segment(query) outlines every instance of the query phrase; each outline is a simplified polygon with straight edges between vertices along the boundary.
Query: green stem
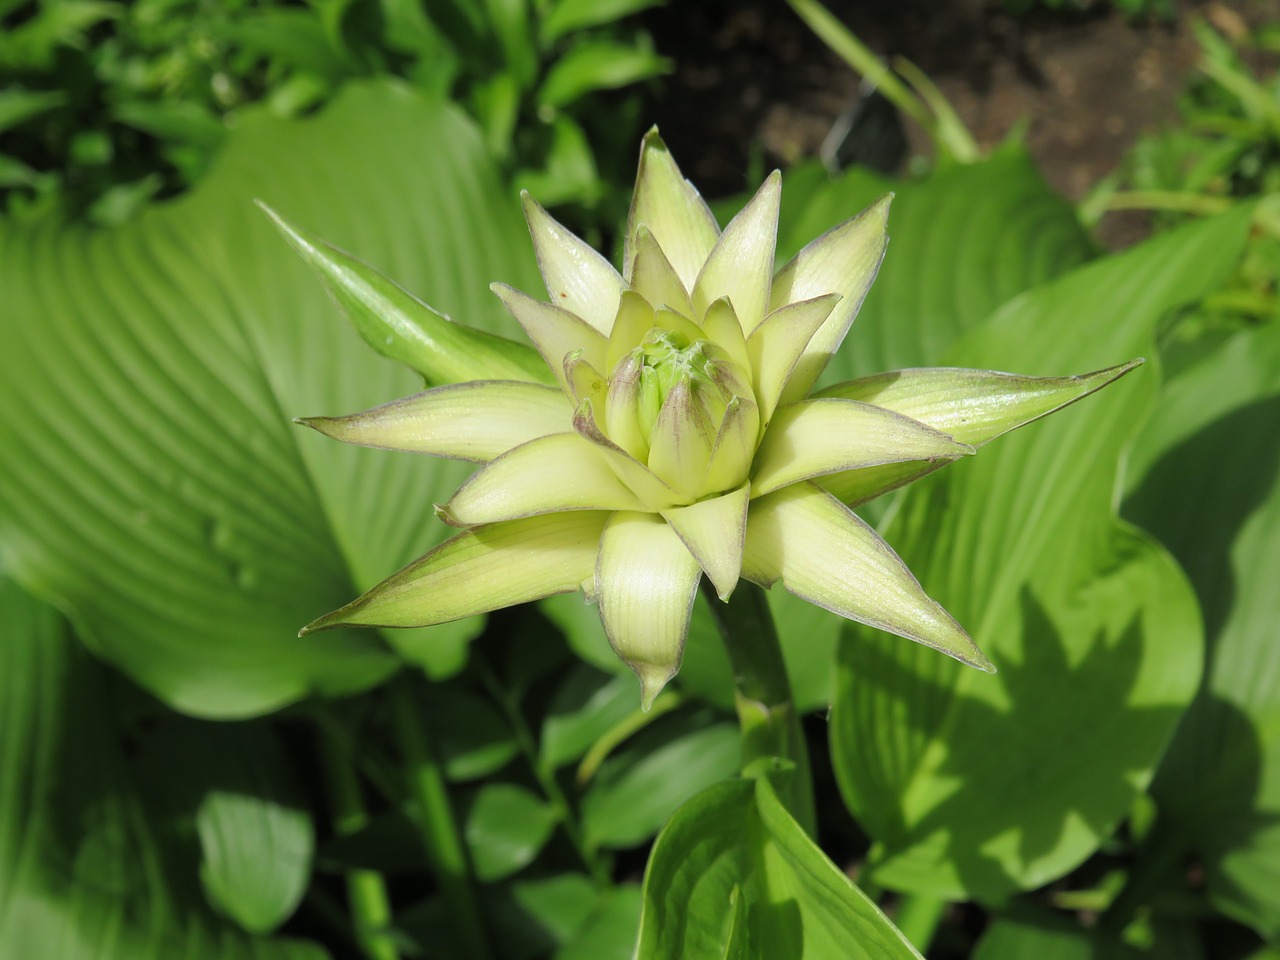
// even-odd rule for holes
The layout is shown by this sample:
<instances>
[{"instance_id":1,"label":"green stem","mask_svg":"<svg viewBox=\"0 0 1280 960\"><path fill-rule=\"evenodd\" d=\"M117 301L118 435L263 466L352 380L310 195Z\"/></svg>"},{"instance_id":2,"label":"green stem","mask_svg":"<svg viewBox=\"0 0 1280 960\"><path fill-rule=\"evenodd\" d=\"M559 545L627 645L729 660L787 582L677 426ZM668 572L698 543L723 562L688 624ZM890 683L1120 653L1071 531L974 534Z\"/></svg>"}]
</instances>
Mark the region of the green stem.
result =
<instances>
[{"instance_id":1,"label":"green stem","mask_svg":"<svg viewBox=\"0 0 1280 960\"><path fill-rule=\"evenodd\" d=\"M945 900L924 896L905 896L899 903L894 915L894 922L902 933L921 954L926 954L946 911L948 904Z\"/></svg>"},{"instance_id":2,"label":"green stem","mask_svg":"<svg viewBox=\"0 0 1280 960\"><path fill-rule=\"evenodd\" d=\"M319 725L319 756L336 834L341 837L357 833L367 825L368 819L355 769L351 742L330 718L323 718ZM366 869L352 869L346 875L348 898L356 939L364 955L371 960L399 960L399 952L389 931L392 914L385 881L379 872Z\"/></svg>"},{"instance_id":3,"label":"green stem","mask_svg":"<svg viewBox=\"0 0 1280 960\"><path fill-rule=\"evenodd\" d=\"M404 768L405 781L415 808L415 819L432 869L469 957L481 960L492 956L473 882L467 852L452 807L443 772L414 699L419 693L406 671L389 684L388 692L393 732Z\"/></svg>"},{"instance_id":4,"label":"green stem","mask_svg":"<svg viewBox=\"0 0 1280 960\"><path fill-rule=\"evenodd\" d=\"M1233 205L1232 201L1228 198L1182 191L1142 190L1138 191L1118 191L1106 199L1104 209L1108 211L1123 210L1157 210L1209 216L1225 211Z\"/></svg>"},{"instance_id":5,"label":"green stem","mask_svg":"<svg viewBox=\"0 0 1280 960\"><path fill-rule=\"evenodd\" d=\"M501 707L513 731L517 744L544 794L556 811L558 820L571 844L589 870L594 881L602 887L610 884L609 866L596 850L588 844L580 828L576 814L555 776L555 772L542 761L532 733L518 703L501 686L491 670L482 664L479 668L482 682L489 694Z\"/></svg>"},{"instance_id":6,"label":"green stem","mask_svg":"<svg viewBox=\"0 0 1280 960\"><path fill-rule=\"evenodd\" d=\"M795 765L794 775L777 786L781 799L806 832L813 836L816 826L812 779L806 744L792 697L790 685L772 615L763 589L747 581L741 581L728 602L721 602L705 580L704 589L725 645L734 675L735 704L743 739L742 767L745 772L761 758L784 758Z\"/></svg>"}]
</instances>

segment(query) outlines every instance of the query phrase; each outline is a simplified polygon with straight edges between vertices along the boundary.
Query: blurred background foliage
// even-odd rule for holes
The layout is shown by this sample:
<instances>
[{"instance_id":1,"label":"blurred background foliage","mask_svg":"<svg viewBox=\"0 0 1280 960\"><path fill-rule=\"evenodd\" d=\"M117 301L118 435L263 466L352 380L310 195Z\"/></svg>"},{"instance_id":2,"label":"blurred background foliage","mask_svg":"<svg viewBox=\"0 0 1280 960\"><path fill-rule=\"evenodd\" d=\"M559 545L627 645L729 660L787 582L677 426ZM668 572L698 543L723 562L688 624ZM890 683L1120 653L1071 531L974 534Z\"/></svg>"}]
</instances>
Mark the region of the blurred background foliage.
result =
<instances>
[{"instance_id":1,"label":"blurred background foliage","mask_svg":"<svg viewBox=\"0 0 1280 960\"><path fill-rule=\"evenodd\" d=\"M1018 134L979 138L924 71L849 32L853 9L813 28L861 72L894 67L848 109L824 154L786 148L780 258L892 189L891 252L829 379L938 363L1064 375L1145 355L1149 364L1106 393L863 510L1001 666L996 679L967 673L923 649L844 623L777 590L770 596L816 767L821 853L780 810L769 788L732 781L740 756L728 663L700 598L682 673L649 714L638 713L635 681L607 647L595 612L573 595L425 631L293 634L446 535L430 510L465 476L455 465L339 446L292 428L291 416L348 412L419 389L422 380L367 350L252 200L364 259L445 314L495 334L519 335L484 288L492 280L539 287L516 196L524 188L607 252L626 212L639 134L659 115L687 174L724 161L712 133L735 127L746 159L710 184L722 224L766 165L748 73L710 111L693 95L714 85L706 63L788 44L802 21L740 18L730 4L657 4L654 0L0 1L0 956L20 958L536 958L913 956L870 904L884 908L918 950L935 959L1273 960L1280 955L1280 554L1280 201L1280 84L1272 65L1280 31L1225 7L1135 0L1114 5L1003 0L980 8L985 23L1118 24L1121 30L1189 28L1194 41L1175 120L1147 128L1113 171L1070 200L1048 185ZM1124 217L1139 227L1119 252L1107 227ZM738 31L739 44L695 27L703 17Z\"/></svg>"}]
</instances>

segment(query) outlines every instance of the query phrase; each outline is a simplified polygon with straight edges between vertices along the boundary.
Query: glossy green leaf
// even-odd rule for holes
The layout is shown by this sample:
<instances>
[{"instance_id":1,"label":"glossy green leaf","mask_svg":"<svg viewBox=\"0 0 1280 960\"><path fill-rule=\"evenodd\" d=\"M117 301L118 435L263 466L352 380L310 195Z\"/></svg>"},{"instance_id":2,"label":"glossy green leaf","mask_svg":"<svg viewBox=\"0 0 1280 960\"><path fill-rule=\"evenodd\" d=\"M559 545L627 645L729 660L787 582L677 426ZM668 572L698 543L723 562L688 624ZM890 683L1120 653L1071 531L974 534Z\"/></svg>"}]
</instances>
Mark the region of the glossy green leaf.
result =
<instances>
[{"instance_id":1,"label":"glossy green leaf","mask_svg":"<svg viewBox=\"0 0 1280 960\"><path fill-rule=\"evenodd\" d=\"M895 194L888 221L889 246L879 272L849 334L821 377L820 386L894 369L937 364L955 339L1020 292L1057 276L1086 260L1094 251L1071 206L1050 190L1025 154L1011 149L983 162L944 169L921 181L896 182L855 169L832 181L821 168L796 167L784 177L777 263L784 264L804 245L829 228L853 216L891 190ZM831 667L841 621L778 589L770 597L797 703L809 710L829 702L833 672ZM880 508L877 504L863 517L870 520ZM1056 369L1054 375L1085 372Z\"/></svg>"},{"instance_id":2,"label":"glossy green leaf","mask_svg":"<svg viewBox=\"0 0 1280 960\"><path fill-rule=\"evenodd\" d=\"M149 819L112 715L104 668L84 652L59 617L0 577L0 817L0 957L81 960L323 960L327 953L315 945L280 939L251 938L213 916L201 903L194 858L183 858L181 847L164 843Z\"/></svg>"},{"instance_id":3,"label":"glossy green leaf","mask_svg":"<svg viewBox=\"0 0 1280 960\"><path fill-rule=\"evenodd\" d=\"M549 805L528 790L513 784L489 783L482 787L470 802L464 815L465 833L476 875L482 881L493 881L508 875L530 864L548 840L555 825L555 813Z\"/></svg>"},{"instance_id":4,"label":"glossy green leaf","mask_svg":"<svg viewBox=\"0 0 1280 960\"><path fill-rule=\"evenodd\" d=\"M417 379L371 354L328 300L313 274L251 203L255 197L324 238L367 259L447 313L492 332L520 335L485 287L496 278L537 290L538 278L514 197L506 194L473 126L453 108L386 83L351 87L320 116L296 123L247 112L199 189L115 230L0 224L0 284L7 320L0 331L0 407L26 414L0 419L0 551L19 581L68 610L88 644L157 695L191 714L226 717L257 714L308 695L349 693L378 682L397 666L385 643L369 632L342 631L298 641L299 626L354 597L445 535L431 511L463 478L460 468L432 459L347 448L289 423L292 416L345 414L413 392ZM438 674L459 667L474 620L456 625L387 635L391 643Z\"/></svg>"},{"instance_id":5,"label":"glossy green leaf","mask_svg":"<svg viewBox=\"0 0 1280 960\"><path fill-rule=\"evenodd\" d=\"M631 740L604 763L588 787L581 805L582 827L588 843L593 846L624 847L637 845L655 834L681 802L707 786L736 774L740 758L740 740L736 726L714 720L708 711L691 714L683 711L664 717Z\"/></svg>"},{"instance_id":6,"label":"glossy green leaf","mask_svg":"<svg viewBox=\"0 0 1280 960\"><path fill-rule=\"evenodd\" d=\"M1156 378L1139 372L1032 428L1013 434L910 488L885 534L930 593L964 625L1001 672L993 677L960 669L909 644L853 627L841 645L837 695L832 714L832 758L845 801L879 842L871 876L890 886L944 898L996 898L1055 879L1087 857L1116 827L1148 780L1195 688L1200 670L1201 638L1194 596L1169 555L1114 516L1113 491L1121 456L1156 397ZM965 367L1011 369L1032 375L1088 370L1150 351L1155 324L1168 312L1213 290L1238 258L1247 228L1247 210L1198 224L1079 270L1014 301L965 339L946 360Z\"/></svg>"},{"instance_id":7,"label":"glossy green leaf","mask_svg":"<svg viewBox=\"0 0 1280 960\"><path fill-rule=\"evenodd\" d=\"M854 215L890 190L895 194L888 225L890 237L888 253L842 349L830 363L820 383L827 384L893 369L935 364L956 338L1016 295L1077 266L1092 256L1093 246L1070 205L1047 186L1025 152L1009 148L982 162L946 168L919 182L893 182L855 170L812 191L798 190L799 209L789 204L786 185L779 237L778 263L784 263L801 246L830 227Z\"/></svg>"},{"instance_id":8,"label":"glossy green leaf","mask_svg":"<svg viewBox=\"0 0 1280 960\"><path fill-rule=\"evenodd\" d=\"M1171 381L1161 395L1161 405L1136 446L1124 514L1156 535L1183 564L1200 600L1207 631L1208 652L1205 681L1166 755L1152 789L1158 814L1148 853L1191 855L1204 865L1210 899L1223 912L1253 926L1270 938L1280 937L1280 650L1276 642L1276 624L1280 617L1280 449L1275 430L1280 420L1280 330L1275 325L1241 333Z\"/></svg>"},{"instance_id":9,"label":"glossy green leaf","mask_svg":"<svg viewBox=\"0 0 1280 960\"><path fill-rule=\"evenodd\" d=\"M638 885L622 884L606 891L572 939L554 954L552 960L633 960L637 929L642 910L642 894Z\"/></svg>"},{"instance_id":10,"label":"glossy green leaf","mask_svg":"<svg viewBox=\"0 0 1280 960\"><path fill-rule=\"evenodd\" d=\"M668 72L671 68L671 62L651 50L641 47L592 39L576 46L553 64L536 95L539 105L560 110L592 91L623 87Z\"/></svg>"},{"instance_id":11,"label":"glossy green leaf","mask_svg":"<svg viewBox=\"0 0 1280 960\"><path fill-rule=\"evenodd\" d=\"M539 26L542 41L548 44L560 37L577 30L607 24L661 3L663 0L557 0Z\"/></svg>"},{"instance_id":12,"label":"glossy green leaf","mask_svg":"<svg viewBox=\"0 0 1280 960\"><path fill-rule=\"evenodd\" d=\"M909 960L920 956L877 908L821 851L784 809L766 779L729 781L710 787L683 805L663 830L652 851L644 882L644 906L635 960L724 960L735 956L824 960L838 957L850 960Z\"/></svg>"}]
</instances>

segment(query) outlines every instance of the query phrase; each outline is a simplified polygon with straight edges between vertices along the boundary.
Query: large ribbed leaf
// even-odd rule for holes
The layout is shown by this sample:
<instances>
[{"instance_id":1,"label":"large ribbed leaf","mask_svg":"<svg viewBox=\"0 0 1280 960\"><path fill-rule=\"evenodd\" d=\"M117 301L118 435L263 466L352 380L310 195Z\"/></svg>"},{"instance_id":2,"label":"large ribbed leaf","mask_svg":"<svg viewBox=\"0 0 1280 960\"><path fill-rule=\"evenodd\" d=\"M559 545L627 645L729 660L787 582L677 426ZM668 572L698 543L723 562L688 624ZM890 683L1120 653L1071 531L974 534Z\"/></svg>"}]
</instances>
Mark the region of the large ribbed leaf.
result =
<instances>
[{"instance_id":1,"label":"large ribbed leaf","mask_svg":"<svg viewBox=\"0 0 1280 960\"><path fill-rule=\"evenodd\" d=\"M834 357L821 381L826 384L896 368L936 364L955 339L1019 293L1062 274L1089 258L1093 250L1070 205L1048 188L1024 152L1011 149L983 162L943 170L922 181L893 182L856 169L829 183L823 173L801 168L785 178L777 263L782 264L803 245L833 225L856 214L889 190L896 194L888 217L889 247L878 276L841 350ZM809 710L827 702L831 693L831 660L842 621L808 605L780 589L769 595L799 704ZM878 504L866 511L866 518L876 517ZM1055 373L1084 372L1062 369Z\"/></svg>"},{"instance_id":2,"label":"large ribbed leaf","mask_svg":"<svg viewBox=\"0 0 1280 960\"><path fill-rule=\"evenodd\" d=\"M1013 890L1044 884L1079 863L1114 829L1148 779L1200 677L1201 635L1194 595L1169 555L1114 516L1113 491L1120 457L1157 396L1157 377L1149 367L1064 412L996 443L912 487L886 534L928 590L969 630L1000 671L995 677L965 669L914 645L852 627L843 641L832 722L834 764L845 800L880 842L873 875L887 885L947 897L999 898ZM959 366L1018 370L1033 375L1097 368L1151 351L1155 323L1170 310L1202 296L1220 282L1241 252L1248 214L1239 212L1165 236L1129 253L1092 264L1012 302L945 358Z\"/></svg>"},{"instance_id":3,"label":"large ribbed leaf","mask_svg":"<svg viewBox=\"0 0 1280 960\"><path fill-rule=\"evenodd\" d=\"M757 957L799 960L911 960L920 956L864 894L820 850L784 808L767 779L724 781L698 794L678 809L656 842L646 872L637 960L744 960Z\"/></svg>"},{"instance_id":4,"label":"large ribbed leaf","mask_svg":"<svg viewBox=\"0 0 1280 960\"><path fill-rule=\"evenodd\" d=\"M396 660L374 633L347 631L296 639L297 628L372 585L444 535L430 511L462 478L461 468L423 457L344 447L289 423L293 416L345 414L409 393L422 385L366 348L326 297L318 280L251 201L258 197L291 221L366 259L447 314L490 330L519 336L487 290L489 280L507 280L536 290L537 276L514 198L498 179L475 128L454 108L385 83L352 88L317 118L287 123L262 113L245 116L209 176L193 194L115 230L0 224L0 280L5 310L0 346L0 547L16 578L69 613L87 642L171 705L210 717L259 713L313 692L340 694L367 687L394 670ZM392 636L400 650L440 672L459 664L466 625Z\"/></svg>"},{"instance_id":5,"label":"large ribbed leaf","mask_svg":"<svg viewBox=\"0 0 1280 960\"><path fill-rule=\"evenodd\" d=\"M1161 394L1161 407L1136 446L1125 515L1152 531L1183 564L1199 596L1207 631L1207 667L1203 685L1172 743L1152 788L1160 818L1148 848L1160 863L1192 853L1205 866L1209 896L1223 912L1251 924L1270 938L1280 937L1280 652L1275 625L1280 621L1280 389L1280 326L1245 332L1174 379Z\"/></svg>"},{"instance_id":6,"label":"large ribbed leaf","mask_svg":"<svg viewBox=\"0 0 1280 960\"><path fill-rule=\"evenodd\" d=\"M0 577L0 957L70 960L323 960L327 953L314 945L279 939L252 939L213 917L201 904L194 857L185 862L160 843L134 784L108 704L104 670L74 641L61 618Z\"/></svg>"}]
</instances>

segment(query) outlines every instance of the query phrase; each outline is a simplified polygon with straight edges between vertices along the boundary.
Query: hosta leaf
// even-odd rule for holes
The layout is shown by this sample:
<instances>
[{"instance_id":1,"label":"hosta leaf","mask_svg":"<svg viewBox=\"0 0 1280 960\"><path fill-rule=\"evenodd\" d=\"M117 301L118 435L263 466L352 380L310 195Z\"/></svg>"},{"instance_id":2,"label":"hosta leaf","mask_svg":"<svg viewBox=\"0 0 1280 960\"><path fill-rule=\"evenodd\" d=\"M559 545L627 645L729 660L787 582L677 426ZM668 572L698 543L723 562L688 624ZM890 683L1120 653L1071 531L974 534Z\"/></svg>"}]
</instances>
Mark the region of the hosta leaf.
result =
<instances>
[{"instance_id":1,"label":"hosta leaf","mask_svg":"<svg viewBox=\"0 0 1280 960\"><path fill-rule=\"evenodd\" d=\"M164 846L149 822L110 710L103 669L73 640L60 618L0 577L0 827L0 956L84 960L323 960L328 954L317 946L289 940L251 938L212 916L201 904L194 859L182 860L179 850Z\"/></svg>"},{"instance_id":2,"label":"hosta leaf","mask_svg":"<svg viewBox=\"0 0 1280 960\"><path fill-rule=\"evenodd\" d=\"M293 416L347 414L412 392L421 385L368 350L325 296L321 284L250 201L259 198L300 226L360 256L446 313L493 332L520 336L485 286L502 278L534 291L539 283L515 200L502 186L472 125L455 109L386 83L352 87L319 117L297 123L247 113L198 190L123 227L105 230L0 224L0 282L7 318L0 332L0 408L23 413L0 419L0 549L16 578L69 612L88 643L157 695L187 712L220 717L253 715L307 695L349 693L385 678L397 662L372 632L343 631L297 640L299 626L350 599L444 536L430 511L462 479L462 468L428 458L346 448L288 423ZM438 673L458 668L472 621L388 636L401 651Z\"/></svg>"},{"instance_id":3,"label":"hosta leaf","mask_svg":"<svg viewBox=\"0 0 1280 960\"><path fill-rule=\"evenodd\" d=\"M1204 865L1209 896L1218 908L1272 938L1280 937L1280 650L1275 641L1280 602L1275 580L1280 567L1280 450L1275 429L1280 420L1280 328L1274 325L1243 333L1172 380L1161 394L1161 406L1136 447L1124 514L1154 533L1182 563L1199 596L1207 631L1207 666L1203 684L1170 747L1152 788L1159 816L1149 845L1153 855L1190 854Z\"/></svg>"},{"instance_id":4,"label":"hosta leaf","mask_svg":"<svg viewBox=\"0 0 1280 960\"><path fill-rule=\"evenodd\" d=\"M1135 427L1154 403L1157 382L1139 372L1040 424L994 443L964 464L948 467L910 490L886 535L929 591L965 626L1001 672L993 678L958 668L918 647L853 627L842 644L832 725L832 759L845 800L880 843L872 875L886 885L948 898L1000 898L1014 890L1041 885L1077 865L1114 829L1148 779L1199 679L1201 639L1194 597L1169 555L1114 517L1113 496L1117 465ZM1154 324L1168 312L1211 291L1235 262L1248 226L1245 211L1162 237L1123 255L1100 261L1017 299L972 333L946 360L960 366L1016 370L1033 375L1095 369L1151 350Z\"/></svg>"},{"instance_id":5,"label":"hosta leaf","mask_svg":"<svg viewBox=\"0 0 1280 960\"><path fill-rule=\"evenodd\" d=\"M955 339L1019 293L1059 275L1085 261L1094 251L1071 206L1050 190L1023 151L1010 150L982 162L942 170L922 181L894 182L856 169L831 182L823 172L799 168L785 176L777 262L783 265L801 246L833 225L855 215L889 190L895 193L888 224L890 243L880 271L843 345L827 367L819 385L904 367L936 365ZM832 657L842 622L777 589L769 595L799 705L811 710L830 701ZM1084 370L1052 369L1053 374L1080 373ZM878 513L875 505L863 518L870 519Z\"/></svg>"},{"instance_id":6,"label":"hosta leaf","mask_svg":"<svg viewBox=\"0 0 1280 960\"><path fill-rule=\"evenodd\" d=\"M836 957L858 960L907 960L920 956L868 898L819 849L784 809L767 780L727 780L700 793L679 808L654 845L646 873L637 960L721 960L740 957L786 957L798 960L825 960Z\"/></svg>"}]
</instances>

